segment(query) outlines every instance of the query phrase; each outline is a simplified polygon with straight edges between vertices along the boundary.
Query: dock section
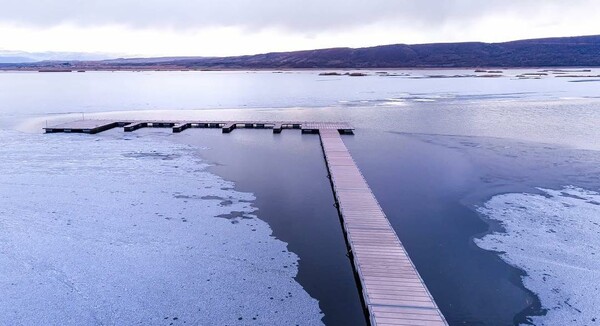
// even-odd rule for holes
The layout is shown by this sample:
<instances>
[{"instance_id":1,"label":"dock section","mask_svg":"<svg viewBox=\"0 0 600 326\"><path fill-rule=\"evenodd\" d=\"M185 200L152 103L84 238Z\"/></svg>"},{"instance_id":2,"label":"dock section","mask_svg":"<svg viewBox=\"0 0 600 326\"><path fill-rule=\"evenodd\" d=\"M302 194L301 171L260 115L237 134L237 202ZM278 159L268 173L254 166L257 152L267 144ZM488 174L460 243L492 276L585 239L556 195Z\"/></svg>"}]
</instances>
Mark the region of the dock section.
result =
<instances>
[{"instance_id":1,"label":"dock section","mask_svg":"<svg viewBox=\"0 0 600 326\"><path fill-rule=\"evenodd\" d=\"M347 242L351 252L354 268L359 278L363 300L369 315L371 325L448 325L396 234L342 140L337 129L319 129L320 138L337 205Z\"/></svg>"},{"instance_id":2,"label":"dock section","mask_svg":"<svg viewBox=\"0 0 600 326\"><path fill-rule=\"evenodd\" d=\"M46 133L84 133L93 134L111 129L113 128L120 127L130 124L130 122L123 122L107 120L80 120L78 121L70 122L49 127L44 128Z\"/></svg>"},{"instance_id":3,"label":"dock section","mask_svg":"<svg viewBox=\"0 0 600 326\"><path fill-rule=\"evenodd\" d=\"M118 127L123 127L124 132L132 132L144 128L171 128L173 133L179 133L190 128L220 128L223 133L229 133L238 128L267 129L272 129L274 134L280 133L284 129L301 129L303 133L318 133L320 129L335 129L342 133L352 134L353 128L346 123L340 122L308 122L286 121L182 121L160 120L137 120L121 121L99 120L80 120L49 127L43 128L46 133L57 133L62 132L71 133L87 133L92 134Z\"/></svg>"}]
</instances>

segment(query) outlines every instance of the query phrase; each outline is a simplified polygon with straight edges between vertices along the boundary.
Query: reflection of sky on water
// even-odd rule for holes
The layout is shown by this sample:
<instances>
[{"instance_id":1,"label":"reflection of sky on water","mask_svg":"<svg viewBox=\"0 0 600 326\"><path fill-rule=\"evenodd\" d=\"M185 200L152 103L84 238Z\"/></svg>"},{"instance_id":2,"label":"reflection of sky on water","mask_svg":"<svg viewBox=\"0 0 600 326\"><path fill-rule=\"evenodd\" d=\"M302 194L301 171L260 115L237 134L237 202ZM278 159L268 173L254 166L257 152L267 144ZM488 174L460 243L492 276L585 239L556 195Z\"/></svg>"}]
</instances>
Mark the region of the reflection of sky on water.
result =
<instances>
[{"instance_id":1,"label":"reflection of sky on water","mask_svg":"<svg viewBox=\"0 0 600 326\"><path fill-rule=\"evenodd\" d=\"M0 73L0 83L3 87L0 97L0 126L10 127L27 119L29 124L19 129L38 130L48 121L49 125L58 121L95 117L94 112L123 112L119 113L101 113L101 117L122 117L177 119L261 119L347 121L360 128L394 131L494 137L517 139L560 144L582 148L600 148L600 143L592 140L600 138L600 114L596 83L570 83L571 78L550 77L539 80L515 80L508 78L475 78L410 80L375 76L360 77L318 76L317 72L307 71L287 74L231 72L158 72L132 73L90 72L83 74ZM330 83L319 83L325 78L333 78ZM436 74L444 71L425 71L429 74ZM73 112L69 117L60 114ZM455 74L461 70L444 72ZM39 118L32 122L28 118Z\"/></svg>"},{"instance_id":2,"label":"reflection of sky on water","mask_svg":"<svg viewBox=\"0 0 600 326\"><path fill-rule=\"evenodd\" d=\"M498 78L441 78L413 79L385 77L374 75L363 77L331 76L319 76L317 71L304 71L289 74L231 72L92 72L78 74L0 73L0 84L3 90L0 94L0 115L11 115L57 113L75 111L95 112L131 110L171 109L242 108L275 107L279 108L340 106L340 100L349 103L378 101L390 98L417 98L427 99L437 97L462 100L519 98L536 99L556 99L566 96L583 98L598 96L596 83L570 83L583 78L561 78L549 77L538 80L516 80L508 77ZM411 74L457 74L466 72L458 70L407 71Z\"/></svg>"}]
</instances>

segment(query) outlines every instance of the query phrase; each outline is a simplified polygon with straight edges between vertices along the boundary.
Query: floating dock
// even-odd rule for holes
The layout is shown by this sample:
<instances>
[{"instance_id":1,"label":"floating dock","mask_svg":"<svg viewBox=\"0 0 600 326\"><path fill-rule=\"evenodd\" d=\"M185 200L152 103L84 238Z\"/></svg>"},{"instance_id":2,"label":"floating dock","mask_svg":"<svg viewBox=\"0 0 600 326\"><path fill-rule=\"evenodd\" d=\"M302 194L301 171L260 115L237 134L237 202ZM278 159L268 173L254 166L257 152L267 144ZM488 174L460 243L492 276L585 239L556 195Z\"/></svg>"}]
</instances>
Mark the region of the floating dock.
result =
<instances>
[{"instance_id":1,"label":"floating dock","mask_svg":"<svg viewBox=\"0 0 600 326\"><path fill-rule=\"evenodd\" d=\"M301 129L303 133L319 133L323 152L346 241L370 325L390 326L395 325L422 325L441 326L447 323L376 199L341 138L341 134L352 134L354 130L349 124L341 122L250 121L126 121L82 120L44 128L46 133L84 133L93 134L121 126L125 132L132 132L141 128L171 128L175 134L190 128L217 128L228 134L237 128L271 128L275 134L285 129Z\"/></svg>"},{"instance_id":2,"label":"floating dock","mask_svg":"<svg viewBox=\"0 0 600 326\"><path fill-rule=\"evenodd\" d=\"M338 131L334 129L320 129L319 134L336 202L351 255L354 268L360 282L363 300L369 315L371 325L448 325L393 229L371 190L343 142Z\"/></svg>"},{"instance_id":3,"label":"floating dock","mask_svg":"<svg viewBox=\"0 0 600 326\"><path fill-rule=\"evenodd\" d=\"M284 129L301 129L303 133L318 133L320 129L337 129L340 133L353 134L353 128L346 123L330 123L308 122L286 121L183 121L149 120L145 121L139 120L117 121L107 120L80 120L43 128L46 133L84 133L93 134L119 127L122 127L125 132L131 132L143 128L171 128L173 133L178 133L190 128L214 128L221 129L223 133L229 133L238 128L272 129L274 133L279 133Z\"/></svg>"}]
</instances>

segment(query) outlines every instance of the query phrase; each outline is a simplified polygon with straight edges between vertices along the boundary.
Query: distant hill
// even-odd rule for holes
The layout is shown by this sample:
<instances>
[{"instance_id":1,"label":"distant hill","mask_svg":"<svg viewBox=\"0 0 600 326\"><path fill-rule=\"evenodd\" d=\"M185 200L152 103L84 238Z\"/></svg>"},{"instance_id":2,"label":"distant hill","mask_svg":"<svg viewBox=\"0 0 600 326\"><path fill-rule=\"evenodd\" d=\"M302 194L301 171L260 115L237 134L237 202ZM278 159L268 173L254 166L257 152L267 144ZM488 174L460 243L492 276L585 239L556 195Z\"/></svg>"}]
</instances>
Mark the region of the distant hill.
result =
<instances>
[{"instance_id":1,"label":"distant hill","mask_svg":"<svg viewBox=\"0 0 600 326\"><path fill-rule=\"evenodd\" d=\"M64 52L33 52L0 50L0 63L16 64L37 62L44 61L54 61L58 60L63 61L81 61L104 60L111 58L111 56L106 54L94 53Z\"/></svg>"},{"instance_id":2,"label":"distant hill","mask_svg":"<svg viewBox=\"0 0 600 326\"><path fill-rule=\"evenodd\" d=\"M304 51L286 52L230 57L191 57L118 59L99 61L47 63L25 63L20 66L25 69L54 66L69 67L76 69L247 69L278 69L311 68L331 69L340 68L449 68L472 67L547 67L600 66L600 35L590 36L537 39L498 43L483 43L479 42L420 44L411 45L403 44L388 45L364 48L336 48Z\"/></svg>"},{"instance_id":3,"label":"distant hill","mask_svg":"<svg viewBox=\"0 0 600 326\"><path fill-rule=\"evenodd\" d=\"M34 62L37 61L33 59L25 56L9 55L1 55L0 53L0 63L21 63Z\"/></svg>"}]
</instances>

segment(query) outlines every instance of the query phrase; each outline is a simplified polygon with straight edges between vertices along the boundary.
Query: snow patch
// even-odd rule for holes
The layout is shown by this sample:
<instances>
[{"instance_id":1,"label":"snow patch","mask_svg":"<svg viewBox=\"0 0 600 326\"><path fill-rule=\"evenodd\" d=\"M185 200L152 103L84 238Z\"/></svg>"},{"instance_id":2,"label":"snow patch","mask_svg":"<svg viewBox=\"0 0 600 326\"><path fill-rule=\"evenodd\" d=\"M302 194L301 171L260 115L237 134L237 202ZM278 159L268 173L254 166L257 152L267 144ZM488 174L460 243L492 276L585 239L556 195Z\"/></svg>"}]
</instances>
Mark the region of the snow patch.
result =
<instances>
[{"instance_id":1,"label":"snow patch","mask_svg":"<svg viewBox=\"0 0 600 326\"><path fill-rule=\"evenodd\" d=\"M70 134L46 135L0 131L0 244L0 324L80 325L85 324L203 325L264 324L292 325L321 324L322 314L315 299L311 298L293 278L297 275L298 257L287 250L287 244L275 239L269 226L254 214L253 195L233 190L234 184L206 171L206 165L196 156L197 150L151 136L135 138Z\"/></svg>"},{"instance_id":2,"label":"snow patch","mask_svg":"<svg viewBox=\"0 0 600 326\"><path fill-rule=\"evenodd\" d=\"M477 210L491 219L500 221L506 232L496 232L475 240L476 244L483 249L495 251L509 264L524 270L527 274L523 279L524 285L539 296L542 306L547 312L545 316L532 317L532 323L536 325L588 325L600 322L600 234L600 193L570 186L560 190L539 189L543 194L514 193L495 196Z\"/></svg>"}]
</instances>

